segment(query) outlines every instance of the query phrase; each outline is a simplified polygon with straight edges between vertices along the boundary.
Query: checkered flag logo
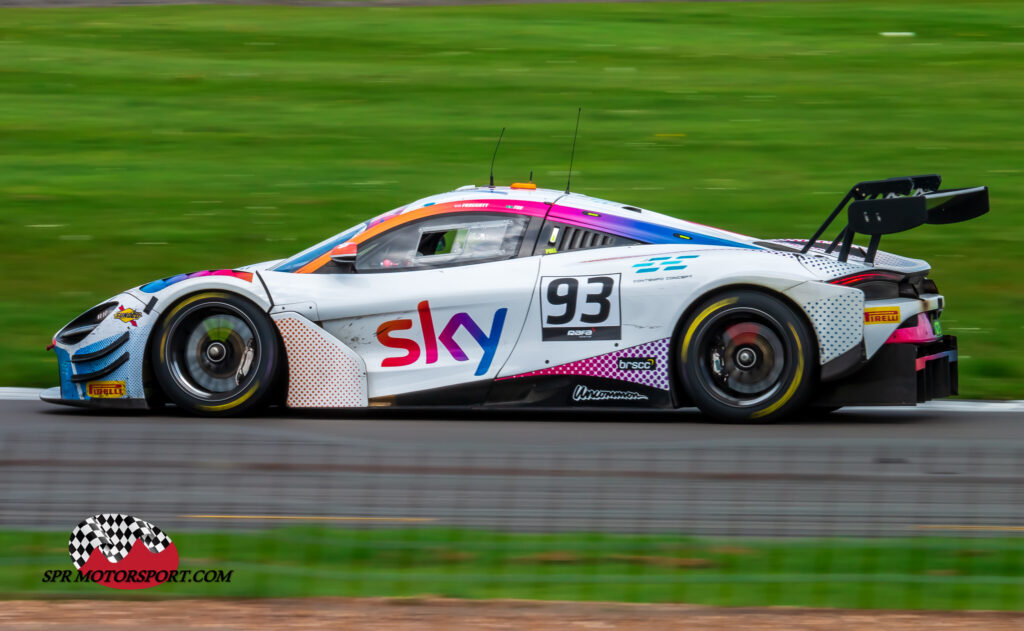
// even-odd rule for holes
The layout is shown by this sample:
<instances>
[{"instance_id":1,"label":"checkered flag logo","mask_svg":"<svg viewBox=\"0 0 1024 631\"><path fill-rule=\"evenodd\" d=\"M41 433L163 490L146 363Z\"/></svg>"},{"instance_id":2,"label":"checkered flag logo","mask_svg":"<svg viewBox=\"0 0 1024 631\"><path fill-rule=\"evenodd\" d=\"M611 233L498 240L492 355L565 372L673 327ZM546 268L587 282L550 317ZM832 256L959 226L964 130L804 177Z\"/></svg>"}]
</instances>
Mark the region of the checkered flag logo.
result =
<instances>
[{"instance_id":1,"label":"checkered flag logo","mask_svg":"<svg viewBox=\"0 0 1024 631\"><path fill-rule=\"evenodd\" d=\"M69 552L72 560L77 569L81 569L94 551L98 549L111 563L117 563L126 557L136 543L141 541L151 552L158 554L172 544L171 539L153 524L130 515L118 514L99 514L82 521L72 532L69 541Z\"/></svg>"}]
</instances>

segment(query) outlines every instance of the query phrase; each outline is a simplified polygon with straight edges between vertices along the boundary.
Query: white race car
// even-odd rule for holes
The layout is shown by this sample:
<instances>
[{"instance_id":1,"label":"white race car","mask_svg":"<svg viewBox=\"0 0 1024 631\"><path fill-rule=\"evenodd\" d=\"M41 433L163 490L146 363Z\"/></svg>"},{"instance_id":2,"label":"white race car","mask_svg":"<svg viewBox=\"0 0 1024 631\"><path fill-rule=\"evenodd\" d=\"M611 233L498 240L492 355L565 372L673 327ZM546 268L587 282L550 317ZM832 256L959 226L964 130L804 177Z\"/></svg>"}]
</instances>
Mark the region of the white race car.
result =
<instances>
[{"instance_id":1,"label":"white race car","mask_svg":"<svg viewBox=\"0 0 1024 631\"><path fill-rule=\"evenodd\" d=\"M925 224L962 221L988 212L987 188L940 191L938 175L863 182L854 187L810 240L759 240L619 203L522 184L505 187L467 187L416 201L353 227L290 258L234 269L176 275L133 288L93 307L60 330L54 338L61 384L44 392L46 402L99 407L149 408L169 403L199 415L228 415L275 403L300 408L391 406L699 407L708 416L725 421L771 421L810 407L833 408L845 405L907 405L957 393L956 339L940 334L939 319L944 304L924 262L878 251L879 236ZM847 221L834 242L816 240L844 209ZM857 233L871 237L867 248L852 245Z\"/></svg>"}]
</instances>

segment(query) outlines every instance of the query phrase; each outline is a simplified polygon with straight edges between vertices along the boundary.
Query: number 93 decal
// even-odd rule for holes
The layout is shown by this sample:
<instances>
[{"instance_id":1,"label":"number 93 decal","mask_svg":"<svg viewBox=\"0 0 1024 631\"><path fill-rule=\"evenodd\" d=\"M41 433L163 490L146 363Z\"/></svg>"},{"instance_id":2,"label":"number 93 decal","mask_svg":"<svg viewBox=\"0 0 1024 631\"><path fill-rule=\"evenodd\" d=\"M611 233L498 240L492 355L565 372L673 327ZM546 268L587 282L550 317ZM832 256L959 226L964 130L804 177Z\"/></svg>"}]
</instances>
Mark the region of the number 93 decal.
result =
<instances>
[{"instance_id":1,"label":"number 93 decal","mask_svg":"<svg viewBox=\"0 0 1024 631\"><path fill-rule=\"evenodd\" d=\"M540 287L542 330L542 341L551 341L621 340L620 279L620 274L586 276L542 277Z\"/></svg>"}]
</instances>

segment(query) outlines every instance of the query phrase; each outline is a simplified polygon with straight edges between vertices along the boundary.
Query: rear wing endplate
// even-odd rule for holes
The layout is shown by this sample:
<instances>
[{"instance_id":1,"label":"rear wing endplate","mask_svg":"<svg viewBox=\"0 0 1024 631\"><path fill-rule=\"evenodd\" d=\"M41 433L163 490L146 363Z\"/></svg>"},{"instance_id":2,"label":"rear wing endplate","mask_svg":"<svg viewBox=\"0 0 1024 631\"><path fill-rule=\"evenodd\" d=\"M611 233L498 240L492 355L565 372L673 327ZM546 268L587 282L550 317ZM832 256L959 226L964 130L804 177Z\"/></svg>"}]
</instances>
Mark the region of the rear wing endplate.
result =
<instances>
[{"instance_id":1,"label":"rear wing endplate","mask_svg":"<svg viewBox=\"0 0 1024 631\"><path fill-rule=\"evenodd\" d=\"M906 231L924 224L946 224L966 221L987 213L989 209L988 187L940 190L941 176L934 174L861 182L852 188L800 251L805 255L847 205L847 223L827 249L826 254L839 247L838 261L847 262L856 233L870 235L870 243L864 259L866 263L873 263L882 235Z\"/></svg>"}]
</instances>

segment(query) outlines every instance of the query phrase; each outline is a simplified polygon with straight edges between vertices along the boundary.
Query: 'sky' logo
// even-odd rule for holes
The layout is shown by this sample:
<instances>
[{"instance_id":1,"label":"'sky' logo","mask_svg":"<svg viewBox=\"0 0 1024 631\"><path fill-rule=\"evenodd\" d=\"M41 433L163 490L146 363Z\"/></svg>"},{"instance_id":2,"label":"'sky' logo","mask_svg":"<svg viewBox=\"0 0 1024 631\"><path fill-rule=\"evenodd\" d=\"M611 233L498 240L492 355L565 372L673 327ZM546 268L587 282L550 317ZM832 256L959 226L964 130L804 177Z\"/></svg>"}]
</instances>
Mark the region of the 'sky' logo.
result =
<instances>
[{"instance_id":1,"label":"'sky' logo","mask_svg":"<svg viewBox=\"0 0 1024 631\"><path fill-rule=\"evenodd\" d=\"M423 337L423 346L422 353L427 364L437 363L438 359L438 339L448 352L456 361L468 361L469 357L453 338L461 326L475 339L483 351L483 356L475 371L475 376L481 376L488 372L496 351L507 312L507 308L500 308L494 314L489 334L485 334L479 325L465 312L458 313L451 317L440 333L436 334L429 303L425 300L417 304L418 316ZM381 344L387 347L405 351L404 355L396 357L389 357L382 360L381 367L396 367L405 366L415 363L421 356L420 344L411 339L391 336L393 332L412 329L414 324L412 319L404 318L384 322L377 328L376 335Z\"/></svg>"}]
</instances>

